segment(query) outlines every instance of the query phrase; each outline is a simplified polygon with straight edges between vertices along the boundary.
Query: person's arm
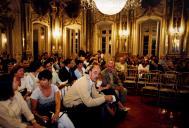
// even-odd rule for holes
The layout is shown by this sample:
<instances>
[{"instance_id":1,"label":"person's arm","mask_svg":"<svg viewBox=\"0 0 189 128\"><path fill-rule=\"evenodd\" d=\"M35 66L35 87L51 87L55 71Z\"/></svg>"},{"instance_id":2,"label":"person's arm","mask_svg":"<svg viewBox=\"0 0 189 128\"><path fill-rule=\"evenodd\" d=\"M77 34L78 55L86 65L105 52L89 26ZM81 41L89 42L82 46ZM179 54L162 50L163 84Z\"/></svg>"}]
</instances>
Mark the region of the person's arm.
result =
<instances>
[{"instance_id":1,"label":"person's arm","mask_svg":"<svg viewBox=\"0 0 189 128\"><path fill-rule=\"evenodd\" d=\"M76 84L76 89L79 96L84 104L88 107L93 107L98 106L105 102L105 97L103 96L96 98L92 98L89 91L88 92L89 85L87 84L90 84L86 81L82 81L82 82L77 85ZM80 86L81 84L82 86L82 87Z\"/></svg>"},{"instance_id":2,"label":"person's arm","mask_svg":"<svg viewBox=\"0 0 189 128\"><path fill-rule=\"evenodd\" d=\"M44 121L45 122L49 120L50 119L46 116L43 116L38 113L37 108L39 101L38 103L39 95L39 88L36 88L33 92L31 96L31 108L32 112L35 116L37 118L40 120Z\"/></svg>"},{"instance_id":3,"label":"person's arm","mask_svg":"<svg viewBox=\"0 0 189 128\"><path fill-rule=\"evenodd\" d=\"M99 93L94 85L93 84L92 91L92 96L95 98L102 97L104 95L100 94Z\"/></svg>"},{"instance_id":4,"label":"person's arm","mask_svg":"<svg viewBox=\"0 0 189 128\"><path fill-rule=\"evenodd\" d=\"M58 120L60 111L61 101L61 97L60 99L61 95L60 97L60 91L56 91L55 94L55 101L56 107L55 105L56 109L55 107L55 112L53 116L52 117L52 122L54 122Z\"/></svg>"},{"instance_id":5,"label":"person's arm","mask_svg":"<svg viewBox=\"0 0 189 128\"><path fill-rule=\"evenodd\" d=\"M78 71L77 72L77 68L74 72L75 75L78 80L80 77L80 75Z\"/></svg>"},{"instance_id":6,"label":"person's arm","mask_svg":"<svg viewBox=\"0 0 189 128\"><path fill-rule=\"evenodd\" d=\"M34 119L34 116L28 106L26 102L23 98L19 92L15 92L15 97L17 98L17 102L20 104L21 110L21 114L23 114L27 120L28 121L30 121Z\"/></svg>"},{"instance_id":7,"label":"person's arm","mask_svg":"<svg viewBox=\"0 0 189 128\"><path fill-rule=\"evenodd\" d=\"M34 99L31 99L31 108L32 112L35 116L37 118L45 122L45 123L50 119L46 116L43 116L38 113L37 110L38 101Z\"/></svg>"},{"instance_id":8,"label":"person's arm","mask_svg":"<svg viewBox=\"0 0 189 128\"><path fill-rule=\"evenodd\" d=\"M1 112L0 117L0 126L2 126L4 128L25 128L28 126L26 124L21 122L21 121L16 118L14 118L10 117L8 110L7 111L8 107L7 109L3 107L0 107L0 114Z\"/></svg>"},{"instance_id":9,"label":"person's arm","mask_svg":"<svg viewBox=\"0 0 189 128\"><path fill-rule=\"evenodd\" d=\"M40 118L42 117L38 114L37 110L37 107L38 101L34 99L31 99L31 110L34 115L39 118Z\"/></svg>"}]
</instances>

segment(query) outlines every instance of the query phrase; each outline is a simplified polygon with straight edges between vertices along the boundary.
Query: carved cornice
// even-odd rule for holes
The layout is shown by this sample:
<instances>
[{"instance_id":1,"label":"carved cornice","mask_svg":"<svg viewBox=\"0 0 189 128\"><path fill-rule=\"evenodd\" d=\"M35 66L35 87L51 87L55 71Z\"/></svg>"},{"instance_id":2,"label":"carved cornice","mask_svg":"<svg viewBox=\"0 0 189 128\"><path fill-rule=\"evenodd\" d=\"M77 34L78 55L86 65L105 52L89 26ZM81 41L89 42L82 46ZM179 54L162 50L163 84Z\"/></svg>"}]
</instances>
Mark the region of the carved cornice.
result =
<instances>
[{"instance_id":1,"label":"carved cornice","mask_svg":"<svg viewBox=\"0 0 189 128\"><path fill-rule=\"evenodd\" d=\"M109 21L116 22L117 21L117 17L118 13L117 15L113 15L111 16L105 15L101 13L96 9L94 9L93 12L94 20L94 24L95 24L101 21ZM99 19L99 17L100 17L100 18Z\"/></svg>"},{"instance_id":2,"label":"carved cornice","mask_svg":"<svg viewBox=\"0 0 189 128\"><path fill-rule=\"evenodd\" d=\"M76 18L70 18L70 17L65 14L67 13L63 13L66 15L63 15L63 25L66 26L70 25L75 24L81 25L82 23L82 15L83 17L82 12L80 12L79 16Z\"/></svg>"},{"instance_id":3,"label":"carved cornice","mask_svg":"<svg viewBox=\"0 0 189 128\"><path fill-rule=\"evenodd\" d=\"M50 23L50 18L49 14L47 14L43 16L41 16L34 12L32 12L31 15L31 22L36 22L37 21L45 23L49 25Z\"/></svg>"},{"instance_id":4,"label":"carved cornice","mask_svg":"<svg viewBox=\"0 0 189 128\"><path fill-rule=\"evenodd\" d=\"M166 1L164 0L160 0L160 3L155 6L149 6L145 8L137 8L135 11L135 18L137 19L143 16L150 16L155 15L160 17L164 17L166 13Z\"/></svg>"}]
</instances>

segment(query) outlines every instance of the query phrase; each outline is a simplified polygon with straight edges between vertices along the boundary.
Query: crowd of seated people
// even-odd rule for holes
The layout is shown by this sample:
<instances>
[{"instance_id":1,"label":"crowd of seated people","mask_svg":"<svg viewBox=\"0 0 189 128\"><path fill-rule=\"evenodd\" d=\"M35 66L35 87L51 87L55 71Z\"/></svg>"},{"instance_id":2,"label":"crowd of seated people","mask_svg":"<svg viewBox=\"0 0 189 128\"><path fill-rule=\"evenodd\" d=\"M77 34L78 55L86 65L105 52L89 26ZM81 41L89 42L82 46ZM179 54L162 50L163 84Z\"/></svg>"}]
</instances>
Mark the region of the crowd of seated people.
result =
<instances>
[{"instance_id":1,"label":"crowd of seated people","mask_svg":"<svg viewBox=\"0 0 189 128\"><path fill-rule=\"evenodd\" d=\"M11 80L12 84L10 85L15 93L21 95L24 103L27 107L27 111L31 114L32 119L29 119L26 115L26 119L32 123L30 123L31 127L43 127L41 126L49 127L54 126L59 128L88 127L85 122L95 119L99 121L98 127L103 127L104 121L111 118L117 114L114 110L117 107L125 113L127 111L125 106L126 90L122 85L116 72L115 66L115 62L112 60L108 62L109 67L106 67L104 57L99 51L99 54L93 55L89 53L85 55L80 56L73 58L67 58L59 57L56 55L51 56L46 53L38 60L29 61L25 58L20 62L15 61L7 59L7 67L1 70L1 73L10 75ZM28 122L22 118L22 112L19 112L19 118L10 115L5 119L0 116L0 126L6 127L10 126L3 123L4 120L9 121L9 119L17 121L10 123L11 127L15 123L16 128L17 122L25 124L22 127L27 127ZM103 87L107 86L107 91L100 89L99 90L100 84L97 88L97 81L99 77L99 74L102 74L103 82L101 83ZM68 85L70 87L66 94L62 92ZM108 73L112 74L107 80L106 69ZM14 97L14 94L4 99L9 101L9 98ZM114 109L110 108L113 103L115 104ZM2 99L1 107L5 103ZM87 118L93 115L92 119ZM116 81L113 80L116 78ZM81 123L77 123L81 121Z\"/></svg>"},{"instance_id":2,"label":"crowd of seated people","mask_svg":"<svg viewBox=\"0 0 189 128\"><path fill-rule=\"evenodd\" d=\"M29 108L40 125L46 126L45 122L50 122L49 125L57 124L57 127L79 127L83 126L90 127L85 124L86 120L90 122L90 118L91 113L95 113L93 118L100 119L99 122L107 119L107 115L112 116L116 115L115 107L124 112L131 108L126 107L126 102L127 88L123 84L125 73L129 68L136 68L139 72L138 76L142 76L142 74L154 70L158 70L162 72L174 70L181 72L189 72L189 60L178 60L168 57L161 57L159 58L154 56L150 57L146 56L124 56L120 57L117 63L114 58L106 62L104 58L104 54L100 51L96 54L85 53L84 51L77 56L66 58L60 57L56 54L54 55L50 55L46 52L41 56L39 60L28 60L25 58L19 63L14 59L5 54L0 57L0 66L1 74L9 73L12 79L12 88L17 92L21 93ZM41 105L43 109L44 104L49 104L54 106L49 110L50 114L37 112ZM66 93L62 93L67 86L69 89ZM79 123L80 119L83 123ZM42 122L39 121L41 117ZM70 123L63 123L67 121ZM64 114L66 110L67 114ZM63 112L63 115L60 113ZM1 124L1 117L0 122Z\"/></svg>"}]
</instances>

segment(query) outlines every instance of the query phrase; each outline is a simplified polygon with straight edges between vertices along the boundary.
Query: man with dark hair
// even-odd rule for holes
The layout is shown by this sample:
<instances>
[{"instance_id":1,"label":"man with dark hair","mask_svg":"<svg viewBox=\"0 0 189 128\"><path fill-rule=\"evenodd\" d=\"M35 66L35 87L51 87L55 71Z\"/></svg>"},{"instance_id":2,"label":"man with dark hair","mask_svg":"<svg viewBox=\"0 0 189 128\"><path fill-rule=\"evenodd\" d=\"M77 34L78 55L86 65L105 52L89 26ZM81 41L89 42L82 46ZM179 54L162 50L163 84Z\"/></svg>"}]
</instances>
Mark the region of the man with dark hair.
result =
<instances>
[{"instance_id":1,"label":"man with dark hair","mask_svg":"<svg viewBox=\"0 0 189 128\"><path fill-rule=\"evenodd\" d=\"M64 83L63 84L59 77L56 71L54 70L53 69L53 65L52 67L53 61L53 59L52 58L48 58L44 63L44 65L43 65L45 69L49 70L52 74L52 83L59 86L61 89L61 87Z\"/></svg>"},{"instance_id":2,"label":"man with dark hair","mask_svg":"<svg viewBox=\"0 0 189 128\"><path fill-rule=\"evenodd\" d=\"M58 74L61 81L63 82L68 81L68 84L72 84L75 79L76 81L76 78L72 68L73 68L74 64L74 61L71 59L66 59L64 62L65 66L66 67L64 67L59 70L59 74Z\"/></svg>"}]
</instances>

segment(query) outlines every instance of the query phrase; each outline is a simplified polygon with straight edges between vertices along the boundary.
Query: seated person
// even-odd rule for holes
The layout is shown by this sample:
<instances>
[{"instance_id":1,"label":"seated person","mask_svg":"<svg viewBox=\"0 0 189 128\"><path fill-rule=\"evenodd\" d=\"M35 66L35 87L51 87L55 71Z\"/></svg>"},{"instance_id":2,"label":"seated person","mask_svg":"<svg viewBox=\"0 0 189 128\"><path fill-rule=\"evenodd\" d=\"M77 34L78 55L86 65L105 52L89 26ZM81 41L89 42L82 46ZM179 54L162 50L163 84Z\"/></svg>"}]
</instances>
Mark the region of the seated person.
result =
<instances>
[{"instance_id":1,"label":"seated person","mask_svg":"<svg viewBox=\"0 0 189 128\"><path fill-rule=\"evenodd\" d=\"M29 69L30 67L30 71L26 77L26 80L28 84L31 88L31 92L33 92L38 85L38 78L37 77L40 71L41 72L43 70L44 70L40 61L32 61L30 64Z\"/></svg>"},{"instance_id":2,"label":"seated person","mask_svg":"<svg viewBox=\"0 0 189 128\"><path fill-rule=\"evenodd\" d=\"M117 70L119 78L123 81L125 80L125 73L127 70L127 64L124 58L125 57L120 57L119 60L120 61L115 64L115 69Z\"/></svg>"},{"instance_id":3,"label":"seated person","mask_svg":"<svg viewBox=\"0 0 189 128\"><path fill-rule=\"evenodd\" d=\"M123 86L121 80L119 78L117 73L115 69L115 65L114 61L110 60L107 65L107 69L106 67L101 73L103 77L103 82L105 85L109 85L109 88L111 88L115 90L116 90L117 93L119 98L121 99L119 100L123 103L126 103L126 99L127 89L124 87Z\"/></svg>"},{"instance_id":4,"label":"seated person","mask_svg":"<svg viewBox=\"0 0 189 128\"><path fill-rule=\"evenodd\" d=\"M94 119L94 120L99 121L98 124L103 123L100 121L104 121L102 116L102 108L104 108L106 102L112 102L112 95L107 95L99 94L97 90L96 91L95 83L98 77L100 72L100 68L98 64L96 63L92 65L91 66L88 71L88 74L85 75L79 79L75 82L73 84L66 94L65 95L63 99L63 104L67 109L70 117L74 122L76 126L84 127L91 127L91 125L89 126L85 126L87 121L89 125L90 123L90 121ZM89 118L87 118L91 116L91 114L93 119Z\"/></svg>"},{"instance_id":5,"label":"seated person","mask_svg":"<svg viewBox=\"0 0 189 128\"><path fill-rule=\"evenodd\" d=\"M43 65L45 69L49 70L52 74L52 84L53 84L57 85L60 89L63 88L68 81L63 81L65 82L61 81L61 80L58 75L58 73L54 70L53 69L52 62L53 64L53 59L52 58L48 58L44 63L44 65Z\"/></svg>"},{"instance_id":6,"label":"seated person","mask_svg":"<svg viewBox=\"0 0 189 128\"><path fill-rule=\"evenodd\" d=\"M23 67L19 65L15 65L11 71L10 74L13 78L13 89L19 91L26 101L27 98L28 100L28 98L31 94L31 88L27 82L26 80L26 76L24 74L24 69Z\"/></svg>"},{"instance_id":7,"label":"seated person","mask_svg":"<svg viewBox=\"0 0 189 128\"><path fill-rule=\"evenodd\" d=\"M103 82L103 78L101 74L100 74L97 81L96 85L96 89L97 88L99 92L101 92L106 95L114 95L115 97L116 102L115 103L115 107L118 106L118 109L125 111L127 111L131 109L126 107L121 103L121 102L114 89L110 88L110 87L109 83L108 85L105 85ZM116 111L115 110L111 110L111 108L107 109L110 111L111 115L113 115L113 117L116 113Z\"/></svg>"},{"instance_id":8,"label":"seated person","mask_svg":"<svg viewBox=\"0 0 189 128\"><path fill-rule=\"evenodd\" d=\"M141 64L138 65L138 72L139 76L138 74L139 79L143 77L144 74L149 72L149 67L148 60L142 60Z\"/></svg>"},{"instance_id":9,"label":"seated person","mask_svg":"<svg viewBox=\"0 0 189 128\"><path fill-rule=\"evenodd\" d=\"M76 64L77 68L75 69L74 73L77 78L78 79L82 77L85 73L85 68L83 66L83 61L81 60L76 60Z\"/></svg>"},{"instance_id":10,"label":"seated person","mask_svg":"<svg viewBox=\"0 0 189 128\"><path fill-rule=\"evenodd\" d=\"M77 78L75 76L73 69L74 65L74 61L71 59L67 59L64 61L65 67L61 68L59 71L58 75L61 81L63 82L68 81L67 83L71 85L72 85L72 84Z\"/></svg>"},{"instance_id":11,"label":"seated person","mask_svg":"<svg viewBox=\"0 0 189 128\"><path fill-rule=\"evenodd\" d=\"M39 128L42 127L38 124L37 123L27 104L19 92L13 90L13 77L10 77L10 75L4 75L0 76L0 115L0 126L2 126L4 128ZM27 124L27 122L23 122L22 119L21 115L25 115L23 116L31 123Z\"/></svg>"},{"instance_id":12,"label":"seated person","mask_svg":"<svg viewBox=\"0 0 189 128\"><path fill-rule=\"evenodd\" d=\"M39 85L33 92L31 96L31 105L33 114L37 117L35 118L38 119L42 125L49 126L57 126L57 124L59 128L74 128L74 126L73 124L66 114L60 115L60 111L61 101L60 96L61 98L60 92L57 86L53 84L51 84L52 77L52 73L48 70L43 70L43 71L39 73L38 77L39 81Z\"/></svg>"}]
</instances>

